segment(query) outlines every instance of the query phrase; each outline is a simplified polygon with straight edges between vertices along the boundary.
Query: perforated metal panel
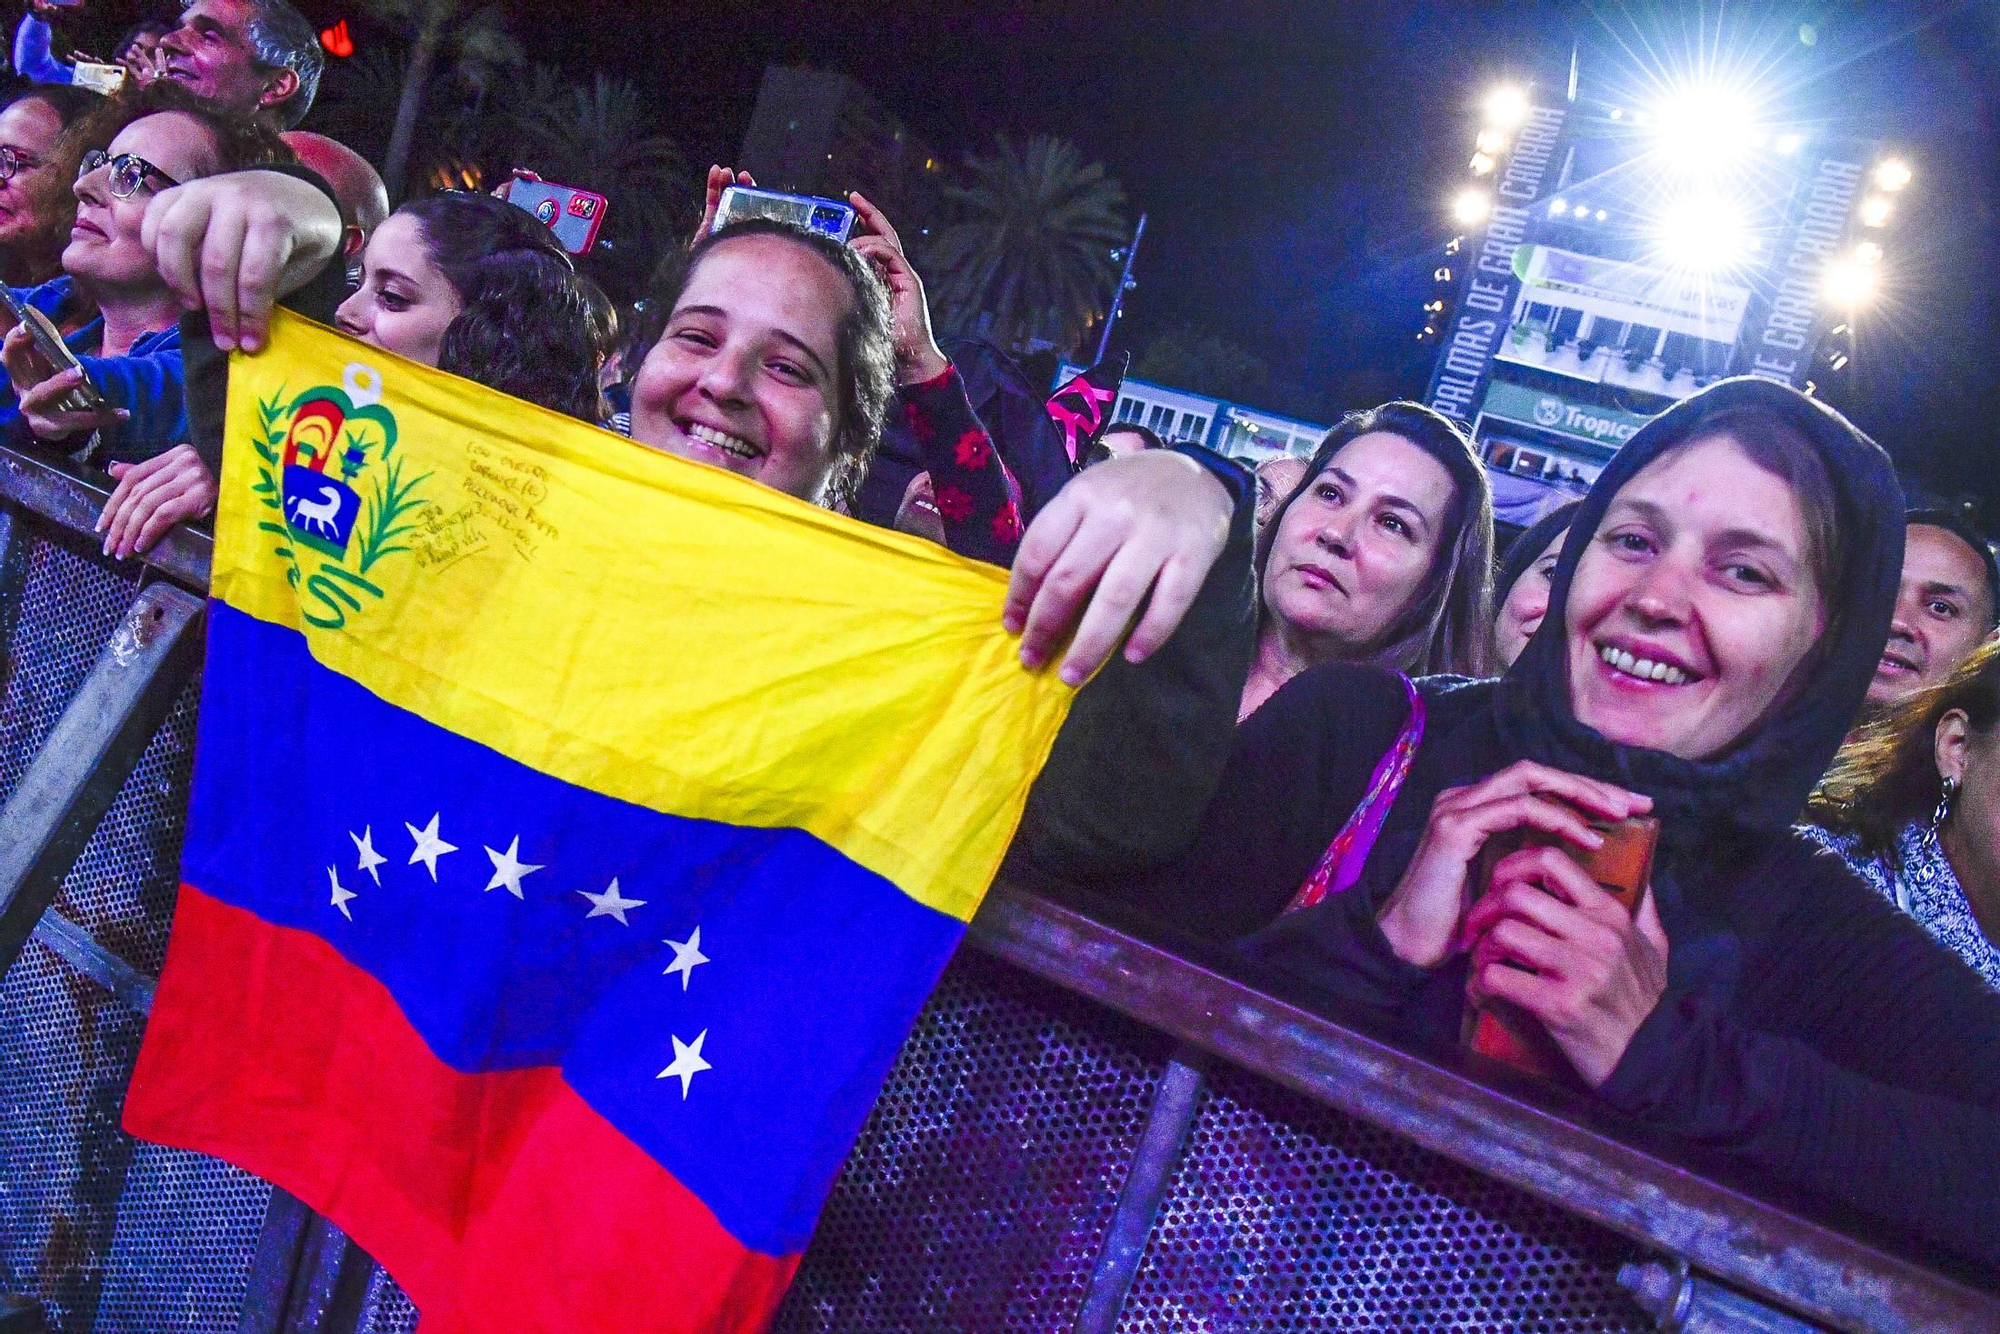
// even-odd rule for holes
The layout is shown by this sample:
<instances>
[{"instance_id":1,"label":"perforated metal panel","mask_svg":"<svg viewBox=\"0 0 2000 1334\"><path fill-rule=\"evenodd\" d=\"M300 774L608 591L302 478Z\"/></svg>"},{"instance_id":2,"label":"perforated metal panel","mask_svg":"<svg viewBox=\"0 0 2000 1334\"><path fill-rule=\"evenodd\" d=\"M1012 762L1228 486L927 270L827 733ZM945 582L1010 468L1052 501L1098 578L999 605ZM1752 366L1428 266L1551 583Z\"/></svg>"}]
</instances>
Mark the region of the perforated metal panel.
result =
<instances>
[{"instance_id":1,"label":"perforated metal panel","mask_svg":"<svg viewBox=\"0 0 2000 1334\"><path fill-rule=\"evenodd\" d=\"M208 1159L136 1143L118 1129L119 1110L143 1028L139 1015L33 942L0 984L0 1272L0 1288L41 1297L57 1330L119 1332L234 1331L268 1187L239 1171ZM170 924L189 771L196 692L191 685L153 740L62 887L55 905L105 946L148 974L160 969ZM137 591L136 579L68 537L41 535L30 546L0 694L0 801L11 793Z\"/></svg>"},{"instance_id":2,"label":"perforated metal panel","mask_svg":"<svg viewBox=\"0 0 2000 1334\"><path fill-rule=\"evenodd\" d=\"M815 1332L1059 1330L1073 1321L1110 1220L1165 1054L1154 1037L985 957L964 951L924 1010L832 1194L775 1329L788 1334Z\"/></svg>"},{"instance_id":3,"label":"perforated metal panel","mask_svg":"<svg viewBox=\"0 0 2000 1334\"><path fill-rule=\"evenodd\" d=\"M1209 1080L1177 1177L1153 1230L1118 1328L1131 1334L1251 1334L1258 1331L1491 1331L1495 1334L1574 1334L1651 1329L1614 1280L1617 1264L1631 1249L1621 1239L1433 1154L1391 1133L1304 1100L1240 1072L1225 1071Z\"/></svg>"}]
</instances>

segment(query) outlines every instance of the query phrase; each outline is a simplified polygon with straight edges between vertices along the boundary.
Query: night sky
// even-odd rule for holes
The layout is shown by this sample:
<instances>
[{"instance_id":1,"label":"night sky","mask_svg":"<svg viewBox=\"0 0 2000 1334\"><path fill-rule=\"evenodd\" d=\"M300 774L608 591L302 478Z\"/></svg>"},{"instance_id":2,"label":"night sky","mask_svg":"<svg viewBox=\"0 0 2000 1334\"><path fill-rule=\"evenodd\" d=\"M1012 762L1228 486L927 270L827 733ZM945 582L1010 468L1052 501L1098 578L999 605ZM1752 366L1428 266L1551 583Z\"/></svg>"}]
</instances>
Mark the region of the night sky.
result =
<instances>
[{"instance_id":1,"label":"night sky","mask_svg":"<svg viewBox=\"0 0 2000 1334\"><path fill-rule=\"evenodd\" d=\"M921 136L950 155L985 144L999 130L1064 134L1107 165L1150 221L1120 340L1134 346L1176 321L1227 334L1319 399L1352 407L1423 389L1432 353L1413 338L1448 226L1444 203L1463 182L1481 92L1503 75L1561 79L1574 41L1582 46L1586 78L1636 80L1642 68L1687 68L1701 56L1754 66L1789 115L1849 133L1879 136L1907 153L1919 172L1898 230L1887 240L1897 299L1862 327L1854 415L1905 461L1949 486L1984 485L2000 500L1990 415L2000 406L1986 363L1996 335L1995 215L2000 11L1993 6L1892 3L1771 7L1752 16L1711 5L1356 3L1341 4L1035 3L829 3L772 10L731 0L584 5L505 0L517 30L540 59L624 72L658 95L664 128L698 164L735 158L764 66L774 62L842 69L868 86Z\"/></svg>"}]
</instances>

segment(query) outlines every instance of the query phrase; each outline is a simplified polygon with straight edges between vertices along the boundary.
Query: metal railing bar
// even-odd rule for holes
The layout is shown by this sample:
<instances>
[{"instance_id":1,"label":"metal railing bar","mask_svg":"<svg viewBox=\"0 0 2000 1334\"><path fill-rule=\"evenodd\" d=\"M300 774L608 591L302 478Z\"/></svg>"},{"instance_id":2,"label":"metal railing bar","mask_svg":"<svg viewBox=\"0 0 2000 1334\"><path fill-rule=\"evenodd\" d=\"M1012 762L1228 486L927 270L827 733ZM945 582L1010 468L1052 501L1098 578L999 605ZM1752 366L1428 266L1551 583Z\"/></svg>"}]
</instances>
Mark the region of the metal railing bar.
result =
<instances>
[{"instance_id":1,"label":"metal railing bar","mask_svg":"<svg viewBox=\"0 0 2000 1334\"><path fill-rule=\"evenodd\" d=\"M1349 1115L1396 1132L1441 1155L1631 1238L1647 1243L1764 1300L1840 1329L1859 1331L2000 1329L2000 1299L1754 1199L1303 1009L1288 1004L1067 908L1002 884L994 888L973 920L968 939L983 951Z\"/></svg>"},{"instance_id":2,"label":"metal railing bar","mask_svg":"<svg viewBox=\"0 0 2000 1334\"><path fill-rule=\"evenodd\" d=\"M61 883L147 747L199 660L204 604L196 595L160 582L140 591L0 813L0 971L11 965L59 889Z\"/></svg>"},{"instance_id":3,"label":"metal railing bar","mask_svg":"<svg viewBox=\"0 0 2000 1334\"><path fill-rule=\"evenodd\" d=\"M76 474L61 463L9 448L0 448L0 501L9 502L87 540L95 540L94 526L110 493L107 487ZM149 553L137 559L188 589L205 594L209 582L213 543L211 536L183 525L168 531Z\"/></svg>"},{"instance_id":4,"label":"metal railing bar","mask_svg":"<svg viewBox=\"0 0 2000 1334\"><path fill-rule=\"evenodd\" d=\"M43 912L34 929L33 938L47 947L78 971L96 982L141 1016L149 1016L155 992L155 980L105 948L86 930L52 907Z\"/></svg>"}]
</instances>

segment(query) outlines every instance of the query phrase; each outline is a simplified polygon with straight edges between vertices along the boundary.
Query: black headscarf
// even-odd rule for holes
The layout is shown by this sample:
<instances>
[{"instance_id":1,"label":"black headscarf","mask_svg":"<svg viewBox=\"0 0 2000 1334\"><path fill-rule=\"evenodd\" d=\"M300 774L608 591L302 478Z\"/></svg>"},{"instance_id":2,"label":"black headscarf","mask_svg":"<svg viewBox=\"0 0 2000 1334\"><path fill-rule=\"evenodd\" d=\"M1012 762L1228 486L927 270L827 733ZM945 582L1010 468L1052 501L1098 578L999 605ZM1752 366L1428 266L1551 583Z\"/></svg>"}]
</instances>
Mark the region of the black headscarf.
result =
<instances>
[{"instance_id":1,"label":"black headscarf","mask_svg":"<svg viewBox=\"0 0 2000 1334\"><path fill-rule=\"evenodd\" d=\"M1900 580L1905 522L1903 492L1887 454L1835 411L1785 386L1741 377L1719 383L1675 406L1639 430L1605 469L1575 515L1553 578L1549 610L1540 628L1495 690L1494 702L1503 739L1513 752L1557 768L1598 778L1653 796L1666 841L1686 846L1696 840L1768 835L1792 824L1859 712L1886 640ZM1804 686L1721 757L1699 761L1615 743L1577 721L1571 710L1567 677L1566 605L1573 572L1618 490L1669 447L1690 439L1720 412L1748 407L1769 411L1796 428L1819 449L1836 494L1838 527L1849 555L1839 588L1826 589L1828 624L1838 638L1817 655Z\"/></svg>"}]
</instances>

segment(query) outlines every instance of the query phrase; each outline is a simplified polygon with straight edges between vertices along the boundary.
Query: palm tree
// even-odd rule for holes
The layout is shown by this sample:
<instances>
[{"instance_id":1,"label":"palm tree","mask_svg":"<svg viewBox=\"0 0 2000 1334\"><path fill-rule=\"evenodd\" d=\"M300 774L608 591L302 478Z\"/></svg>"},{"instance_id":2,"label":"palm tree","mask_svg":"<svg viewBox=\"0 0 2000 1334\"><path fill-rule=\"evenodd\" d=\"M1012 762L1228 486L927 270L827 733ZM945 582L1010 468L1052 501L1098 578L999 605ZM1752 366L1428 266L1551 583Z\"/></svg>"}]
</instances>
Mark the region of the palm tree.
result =
<instances>
[{"instance_id":1,"label":"palm tree","mask_svg":"<svg viewBox=\"0 0 2000 1334\"><path fill-rule=\"evenodd\" d=\"M1104 312L1120 267L1112 252L1128 242L1124 191L1099 162L1086 164L1076 145L1048 135L1036 136L1018 147L1003 133L992 152L965 159L966 183L946 188L961 219L939 230L922 256L933 279L933 301L946 327L983 331L1017 350L1044 343L1068 351Z\"/></svg>"},{"instance_id":2,"label":"palm tree","mask_svg":"<svg viewBox=\"0 0 2000 1334\"><path fill-rule=\"evenodd\" d=\"M466 14L464 0L364 0L364 7L380 19L403 30L411 42L397 103L396 116L385 156L383 174L392 200L403 195L425 95L442 56L455 62L457 74L482 100L498 69L520 65L526 57L519 43L507 30L499 7L489 5Z\"/></svg>"},{"instance_id":3,"label":"palm tree","mask_svg":"<svg viewBox=\"0 0 2000 1334\"><path fill-rule=\"evenodd\" d=\"M657 119L632 81L599 73L585 86L563 71L537 65L506 121L514 135L511 164L533 169L547 179L605 194L608 206L598 265L613 286L635 291L643 286L657 253L672 245L695 221L701 187L674 141L652 130Z\"/></svg>"}]
</instances>

